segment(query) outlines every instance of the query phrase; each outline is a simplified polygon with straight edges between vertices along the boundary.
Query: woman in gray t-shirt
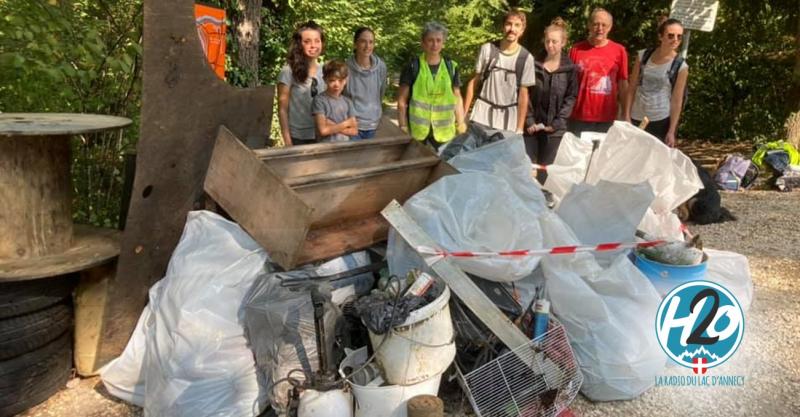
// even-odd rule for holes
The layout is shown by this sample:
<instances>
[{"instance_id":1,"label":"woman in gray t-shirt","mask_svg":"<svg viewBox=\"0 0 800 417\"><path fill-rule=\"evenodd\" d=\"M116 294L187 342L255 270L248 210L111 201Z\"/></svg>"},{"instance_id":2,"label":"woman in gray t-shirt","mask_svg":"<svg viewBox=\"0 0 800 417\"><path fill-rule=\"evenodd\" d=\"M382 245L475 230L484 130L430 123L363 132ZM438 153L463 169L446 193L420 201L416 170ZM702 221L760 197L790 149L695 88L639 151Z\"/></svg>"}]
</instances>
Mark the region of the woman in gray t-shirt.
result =
<instances>
[{"instance_id":1,"label":"woman in gray t-shirt","mask_svg":"<svg viewBox=\"0 0 800 417\"><path fill-rule=\"evenodd\" d=\"M290 46L287 61L279 76L278 84L279 118L281 133L285 146L308 144L316 142L315 124L311 112L313 98L326 89L318 59L324 48L325 36L322 28L312 20L303 24L294 32Z\"/></svg>"},{"instance_id":2,"label":"woman in gray t-shirt","mask_svg":"<svg viewBox=\"0 0 800 417\"><path fill-rule=\"evenodd\" d=\"M646 116L650 121L645 130L658 138L671 147L675 147L675 137L683 105L684 94L688 77L688 66L678 55L677 51L681 43L684 29L680 21L673 19L666 19L658 28L660 44L657 48L640 51L632 73L625 112L626 120L638 125ZM674 67L676 74L671 73Z\"/></svg>"}]
</instances>

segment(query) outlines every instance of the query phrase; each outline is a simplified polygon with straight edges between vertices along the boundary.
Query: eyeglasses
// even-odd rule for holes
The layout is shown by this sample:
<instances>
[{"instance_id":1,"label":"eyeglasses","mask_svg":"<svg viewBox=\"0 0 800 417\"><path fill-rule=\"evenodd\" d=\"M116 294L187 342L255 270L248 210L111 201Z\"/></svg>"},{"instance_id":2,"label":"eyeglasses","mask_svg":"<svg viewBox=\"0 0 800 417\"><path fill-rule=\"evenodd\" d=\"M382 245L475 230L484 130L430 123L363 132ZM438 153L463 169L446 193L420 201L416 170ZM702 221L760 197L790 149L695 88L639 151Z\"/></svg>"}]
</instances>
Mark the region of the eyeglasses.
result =
<instances>
[{"instance_id":1,"label":"eyeglasses","mask_svg":"<svg viewBox=\"0 0 800 417\"><path fill-rule=\"evenodd\" d=\"M312 99L318 95L318 81L316 78L312 78L311 83L310 91Z\"/></svg>"},{"instance_id":2,"label":"eyeglasses","mask_svg":"<svg viewBox=\"0 0 800 417\"><path fill-rule=\"evenodd\" d=\"M667 33L668 39L673 40L678 39L676 40L681 40L683 35L682 34L668 33L668 35Z\"/></svg>"}]
</instances>

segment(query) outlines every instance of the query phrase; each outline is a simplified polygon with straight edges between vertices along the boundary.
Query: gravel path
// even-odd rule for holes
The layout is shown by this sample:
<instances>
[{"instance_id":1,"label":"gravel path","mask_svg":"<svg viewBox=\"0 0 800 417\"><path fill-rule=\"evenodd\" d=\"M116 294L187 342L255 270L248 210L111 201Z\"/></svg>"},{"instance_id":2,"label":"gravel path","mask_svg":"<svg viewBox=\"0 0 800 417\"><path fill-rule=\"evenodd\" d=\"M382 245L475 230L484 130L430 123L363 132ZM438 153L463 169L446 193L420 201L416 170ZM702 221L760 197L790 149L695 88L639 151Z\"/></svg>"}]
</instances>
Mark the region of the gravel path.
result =
<instances>
[{"instance_id":1,"label":"gravel path","mask_svg":"<svg viewBox=\"0 0 800 417\"><path fill-rule=\"evenodd\" d=\"M580 396L571 407L576 415L593 417L608 416L698 415L711 416L800 416L800 337L800 321L797 314L800 303L800 200L800 193L783 194L769 191L751 191L746 193L728 194L723 195L724 204L738 217L740 221L714 225L689 227L693 233L699 233L707 247L738 252L748 256L754 283L754 299L746 318L746 329L743 344L733 358L718 368L720 374L745 376L745 387L685 388L658 387L650 390L636 400L621 402L593 403ZM142 416L141 410L106 396L97 377L78 381L75 387L63 390L46 402L26 412L22 416L61 417L83 416L92 417L119 417ZM451 416L470 415L459 394L447 396ZM667 375L686 375L686 368L668 368Z\"/></svg>"}]
</instances>

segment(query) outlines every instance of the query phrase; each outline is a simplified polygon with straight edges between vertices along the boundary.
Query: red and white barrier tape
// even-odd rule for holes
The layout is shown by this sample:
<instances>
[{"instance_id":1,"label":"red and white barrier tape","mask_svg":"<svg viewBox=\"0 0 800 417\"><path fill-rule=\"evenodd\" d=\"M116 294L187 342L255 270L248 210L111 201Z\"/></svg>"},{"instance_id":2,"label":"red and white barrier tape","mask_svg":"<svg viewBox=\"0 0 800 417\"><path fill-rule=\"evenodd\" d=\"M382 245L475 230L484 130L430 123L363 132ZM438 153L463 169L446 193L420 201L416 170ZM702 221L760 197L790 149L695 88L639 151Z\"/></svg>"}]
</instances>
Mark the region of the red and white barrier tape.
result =
<instances>
[{"instance_id":1,"label":"red and white barrier tape","mask_svg":"<svg viewBox=\"0 0 800 417\"><path fill-rule=\"evenodd\" d=\"M536 170L548 171L547 170L548 165L533 164L532 163L532 168Z\"/></svg>"},{"instance_id":2,"label":"red and white barrier tape","mask_svg":"<svg viewBox=\"0 0 800 417\"><path fill-rule=\"evenodd\" d=\"M424 256L426 262L429 266L447 257L466 258L491 257L521 257L550 255L571 254L589 252L604 252L624 249L645 248L657 246L666 243L664 239L644 242L634 243L603 243L596 245L574 246L563 246L550 248L502 251L492 252L468 251L448 251L425 246L417 246L417 252Z\"/></svg>"}]
</instances>

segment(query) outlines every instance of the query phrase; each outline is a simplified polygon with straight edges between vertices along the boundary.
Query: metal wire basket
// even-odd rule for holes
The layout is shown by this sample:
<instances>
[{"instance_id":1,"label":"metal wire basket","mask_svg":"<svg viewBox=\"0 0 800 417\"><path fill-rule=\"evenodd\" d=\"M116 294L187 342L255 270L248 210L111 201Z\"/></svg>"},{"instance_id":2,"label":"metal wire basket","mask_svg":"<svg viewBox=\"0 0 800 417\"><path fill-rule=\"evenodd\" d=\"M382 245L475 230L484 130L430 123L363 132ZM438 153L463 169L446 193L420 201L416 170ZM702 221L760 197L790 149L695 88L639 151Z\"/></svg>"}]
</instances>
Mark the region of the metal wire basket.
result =
<instances>
[{"instance_id":1,"label":"metal wire basket","mask_svg":"<svg viewBox=\"0 0 800 417\"><path fill-rule=\"evenodd\" d=\"M556 320L550 319L548 332L527 344L502 354L495 359L466 374L457 366L458 379L478 417L555 417L573 401L579 391L583 378L563 327Z\"/></svg>"}]
</instances>

